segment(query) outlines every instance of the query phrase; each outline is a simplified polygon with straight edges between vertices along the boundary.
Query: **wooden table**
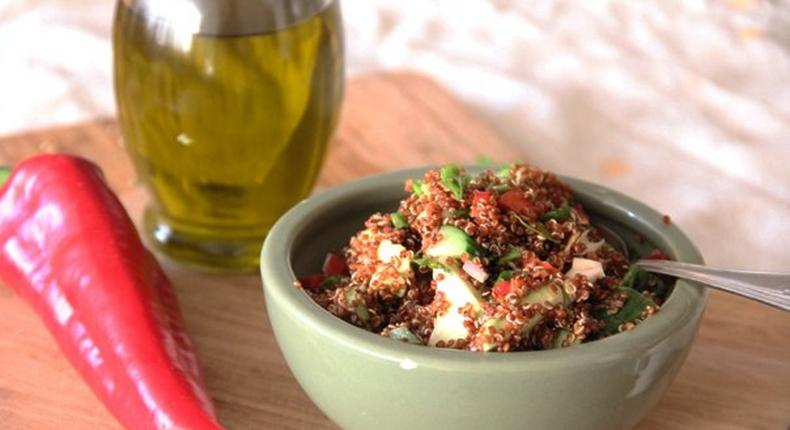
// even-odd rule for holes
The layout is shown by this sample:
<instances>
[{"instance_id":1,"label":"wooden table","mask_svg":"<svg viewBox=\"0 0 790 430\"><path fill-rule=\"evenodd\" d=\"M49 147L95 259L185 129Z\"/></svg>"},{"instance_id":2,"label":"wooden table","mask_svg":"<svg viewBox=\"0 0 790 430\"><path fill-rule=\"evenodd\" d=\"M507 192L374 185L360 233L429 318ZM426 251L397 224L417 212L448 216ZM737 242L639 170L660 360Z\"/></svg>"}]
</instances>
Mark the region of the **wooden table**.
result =
<instances>
[{"instance_id":1,"label":"wooden table","mask_svg":"<svg viewBox=\"0 0 790 430\"><path fill-rule=\"evenodd\" d=\"M641 424L639 430L678 429L787 429L790 424L790 315L714 291L697 340L684 367L658 407ZM208 389L218 407L219 419L230 429L333 429L337 428L305 396L289 371L275 343L265 310L258 276L219 276L194 272L164 260L165 269L175 285L191 335L205 371ZM322 188L370 173L431 163L470 162L483 153L496 160L530 159L513 145L503 141L492 129L437 85L421 76L405 74L377 74L351 80L342 121L318 185ZM0 287L0 429L113 429L119 426L70 367L32 311L8 289ZM113 120L103 120L75 126L34 132L0 140L0 163L10 164L27 155L43 151L65 151L85 155L102 165L112 186L134 217L138 220L147 195L137 184Z\"/></svg>"}]
</instances>

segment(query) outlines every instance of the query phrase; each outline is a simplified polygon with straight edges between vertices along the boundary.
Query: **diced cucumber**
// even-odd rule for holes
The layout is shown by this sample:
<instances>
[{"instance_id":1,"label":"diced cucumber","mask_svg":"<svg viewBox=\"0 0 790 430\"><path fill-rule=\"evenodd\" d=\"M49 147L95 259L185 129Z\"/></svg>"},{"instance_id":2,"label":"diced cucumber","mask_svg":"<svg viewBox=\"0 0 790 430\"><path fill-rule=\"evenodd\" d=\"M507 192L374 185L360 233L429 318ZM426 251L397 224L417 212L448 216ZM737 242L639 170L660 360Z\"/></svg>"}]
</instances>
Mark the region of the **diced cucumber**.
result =
<instances>
[{"instance_id":1,"label":"diced cucumber","mask_svg":"<svg viewBox=\"0 0 790 430\"><path fill-rule=\"evenodd\" d=\"M429 340L429 345L433 346L440 341L447 341L467 338L469 333L464 323L466 317L458 310L470 304L475 311L482 312L482 298L477 290L460 276L460 269L453 265L445 269L437 268L433 269L433 276L436 281L437 292L442 293L445 299L449 304L449 309L445 312L436 316L434 323L434 329Z\"/></svg>"},{"instance_id":2,"label":"diced cucumber","mask_svg":"<svg viewBox=\"0 0 790 430\"><path fill-rule=\"evenodd\" d=\"M504 326L505 322L504 318L491 318L481 325L480 333L485 333L491 327L501 330ZM543 315L539 314L534 316L523 326L519 332L521 336L525 336L529 334L529 332L543 320ZM484 343L481 347L482 351L491 351L496 348L496 343Z\"/></svg>"},{"instance_id":3,"label":"diced cucumber","mask_svg":"<svg viewBox=\"0 0 790 430\"><path fill-rule=\"evenodd\" d=\"M556 349L573 345L581 343L580 341L574 338L574 340L570 342L566 345L565 344L571 336L571 332L566 329L559 329L555 334L554 338L552 342L552 348Z\"/></svg>"},{"instance_id":4,"label":"diced cucumber","mask_svg":"<svg viewBox=\"0 0 790 430\"><path fill-rule=\"evenodd\" d=\"M399 326L394 329L390 330L387 335L389 338L413 344L422 345L422 341L410 330L404 326Z\"/></svg>"},{"instance_id":5,"label":"diced cucumber","mask_svg":"<svg viewBox=\"0 0 790 430\"><path fill-rule=\"evenodd\" d=\"M352 304L356 302L355 311L356 315L361 321L365 322L369 321L370 317L369 311L365 302L359 298L359 295L356 290L350 289L345 292L345 299L348 304Z\"/></svg>"},{"instance_id":6,"label":"diced cucumber","mask_svg":"<svg viewBox=\"0 0 790 430\"><path fill-rule=\"evenodd\" d=\"M544 285L537 289L528 293L522 300L523 303L528 304L547 304L552 306L554 305L566 303L566 298L562 287L553 281L552 283Z\"/></svg>"},{"instance_id":7,"label":"diced cucumber","mask_svg":"<svg viewBox=\"0 0 790 430\"><path fill-rule=\"evenodd\" d=\"M377 259L383 263L390 263L393 259L398 258L399 262L397 269L402 274L407 274L410 270L411 257L404 256L406 249L403 245L397 244L385 239L381 241L377 249Z\"/></svg>"},{"instance_id":8,"label":"diced cucumber","mask_svg":"<svg viewBox=\"0 0 790 430\"><path fill-rule=\"evenodd\" d=\"M426 250L425 254L430 257L442 257L457 258L464 254L472 256L477 255L479 252L476 242L462 230L454 226L449 225L445 225L440 228L439 232L441 237L439 241Z\"/></svg>"}]
</instances>

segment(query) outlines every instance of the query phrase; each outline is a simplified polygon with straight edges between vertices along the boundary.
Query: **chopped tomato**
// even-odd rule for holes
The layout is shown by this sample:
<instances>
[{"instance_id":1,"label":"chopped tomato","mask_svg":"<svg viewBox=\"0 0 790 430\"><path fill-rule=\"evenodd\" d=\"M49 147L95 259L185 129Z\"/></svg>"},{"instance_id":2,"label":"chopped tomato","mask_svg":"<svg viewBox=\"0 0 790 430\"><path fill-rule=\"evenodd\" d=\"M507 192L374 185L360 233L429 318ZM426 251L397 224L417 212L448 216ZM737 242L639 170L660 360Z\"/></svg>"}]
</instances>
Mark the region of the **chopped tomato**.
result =
<instances>
[{"instance_id":1,"label":"chopped tomato","mask_svg":"<svg viewBox=\"0 0 790 430\"><path fill-rule=\"evenodd\" d=\"M348 268L344 258L340 255L333 252L329 252L326 257L322 267L322 273L327 276L340 276L344 275L348 273Z\"/></svg>"},{"instance_id":2,"label":"chopped tomato","mask_svg":"<svg viewBox=\"0 0 790 430\"><path fill-rule=\"evenodd\" d=\"M508 280L501 280L494 285L492 289L492 293L495 298L500 299L504 298L505 296L511 292L511 282Z\"/></svg>"},{"instance_id":3,"label":"chopped tomato","mask_svg":"<svg viewBox=\"0 0 790 430\"><path fill-rule=\"evenodd\" d=\"M498 197L498 205L502 208L506 210L518 213L530 213L534 211L534 206L530 200L525 196L523 192L517 189L510 189Z\"/></svg>"},{"instance_id":4,"label":"chopped tomato","mask_svg":"<svg viewBox=\"0 0 790 430\"><path fill-rule=\"evenodd\" d=\"M523 263L526 268L530 266L535 267L535 266L540 267L550 272L556 272L559 270L553 266L553 265L546 261L542 260L535 255L530 253L523 259Z\"/></svg>"},{"instance_id":5,"label":"chopped tomato","mask_svg":"<svg viewBox=\"0 0 790 430\"><path fill-rule=\"evenodd\" d=\"M574 210L579 218L579 222L583 224L589 224L590 220L589 221L589 217L581 205L582 204L577 204L574 206Z\"/></svg>"},{"instance_id":6,"label":"chopped tomato","mask_svg":"<svg viewBox=\"0 0 790 430\"><path fill-rule=\"evenodd\" d=\"M313 274L299 279L299 283L301 284L302 288L313 290L317 290L321 288L326 278L326 276L322 274Z\"/></svg>"},{"instance_id":7,"label":"chopped tomato","mask_svg":"<svg viewBox=\"0 0 790 430\"><path fill-rule=\"evenodd\" d=\"M492 192L490 191L479 191L475 190L472 195L472 205L476 205L479 201L489 200L492 196Z\"/></svg>"}]
</instances>

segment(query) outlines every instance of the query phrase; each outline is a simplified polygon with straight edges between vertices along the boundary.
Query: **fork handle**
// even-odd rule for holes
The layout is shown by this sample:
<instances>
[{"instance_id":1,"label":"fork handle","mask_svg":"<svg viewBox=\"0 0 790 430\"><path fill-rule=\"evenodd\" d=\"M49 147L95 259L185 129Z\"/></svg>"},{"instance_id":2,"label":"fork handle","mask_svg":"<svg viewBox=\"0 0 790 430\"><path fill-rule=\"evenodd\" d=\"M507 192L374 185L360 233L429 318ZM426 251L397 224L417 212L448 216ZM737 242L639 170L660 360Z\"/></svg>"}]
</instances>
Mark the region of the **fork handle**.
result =
<instances>
[{"instance_id":1,"label":"fork handle","mask_svg":"<svg viewBox=\"0 0 790 430\"><path fill-rule=\"evenodd\" d=\"M702 283L708 286L732 293L770 305L786 311L790 311L790 273L755 272L713 268L705 266L687 263L664 260L644 260L638 260L635 264L647 271L669 275Z\"/></svg>"}]
</instances>

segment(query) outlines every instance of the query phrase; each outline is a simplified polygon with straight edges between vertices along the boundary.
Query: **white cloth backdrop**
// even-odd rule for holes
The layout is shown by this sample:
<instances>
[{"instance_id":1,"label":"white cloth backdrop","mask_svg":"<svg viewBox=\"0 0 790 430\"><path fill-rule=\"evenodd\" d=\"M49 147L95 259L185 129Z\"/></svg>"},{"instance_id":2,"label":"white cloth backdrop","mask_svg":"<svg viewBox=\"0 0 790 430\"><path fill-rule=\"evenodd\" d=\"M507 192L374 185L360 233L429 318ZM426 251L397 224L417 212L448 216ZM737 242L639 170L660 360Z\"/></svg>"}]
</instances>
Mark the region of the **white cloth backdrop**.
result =
<instances>
[{"instance_id":1,"label":"white cloth backdrop","mask_svg":"<svg viewBox=\"0 0 790 430\"><path fill-rule=\"evenodd\" d=\"M597 181L634 195L673 217L699 244L710 264L744 268L790 270L790 41L790 3L753 0L626 1L408 0L342 0L348 43L348 71L352 74L391 68L412 68L430 74L485 115L508 137L525 148L529 161L557 171ZM113 0L0 0L0 136L34 127L73 122L114 113L111 79L111 47L109 41Z\"/></svg>"}]
</instances>

